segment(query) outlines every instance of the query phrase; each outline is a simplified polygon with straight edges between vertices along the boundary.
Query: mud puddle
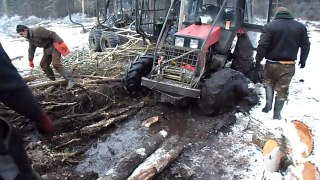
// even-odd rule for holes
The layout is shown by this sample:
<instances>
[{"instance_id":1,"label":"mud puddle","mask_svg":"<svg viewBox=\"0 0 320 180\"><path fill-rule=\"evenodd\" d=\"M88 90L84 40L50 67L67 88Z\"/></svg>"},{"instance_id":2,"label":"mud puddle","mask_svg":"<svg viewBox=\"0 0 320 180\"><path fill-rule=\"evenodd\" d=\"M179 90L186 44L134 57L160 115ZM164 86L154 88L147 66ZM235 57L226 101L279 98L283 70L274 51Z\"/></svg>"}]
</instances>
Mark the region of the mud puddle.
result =
<instances>
[{"instance_id":1,"label":"mud puddle","mask_svg":"<svg viewBox=\"0 0 320 180\"><path fill-rule=\"evenodd\" d=\"M211 169L205 168L199 165L204 163L208 164L212 164L212 161L216 161L216 157L209 159L207 157L213 157L218 154L223 154L224 148L231 145L219 141L219 135L216 130L217 124L218 121L229 122L231 118L236 118L229 114L213 117L204 116L197 112L197 108L193 106L186 108L179 108L168 104L158 103L153 106L144 108L135 116L119 126L116 126L115 130L109 132L99 139L97 143L92 146L86 153L85 161L77 166L76 170L81 173L93 171L99 174L99 177L103 175L108 170L114 167L120 158L124 156L133 150L138 149L141 144L151 136L162 130L168 131L168 136L178 135L185 146L185 150L177 162L172 165L173 168L177 165L182 164L189 166L195 165L193 168L196 174L210 177L214 177ZM173 169L169 169L159 176L160 179L165 178L173 178L178 177L180 173ZM153 124L148 128L141 126L142 122L147 119L155 116L159 116L159 121ZM221 177L222 172L216 177ZM210 163L204 161L211 161Z\"/></svg>"}]
</instances>

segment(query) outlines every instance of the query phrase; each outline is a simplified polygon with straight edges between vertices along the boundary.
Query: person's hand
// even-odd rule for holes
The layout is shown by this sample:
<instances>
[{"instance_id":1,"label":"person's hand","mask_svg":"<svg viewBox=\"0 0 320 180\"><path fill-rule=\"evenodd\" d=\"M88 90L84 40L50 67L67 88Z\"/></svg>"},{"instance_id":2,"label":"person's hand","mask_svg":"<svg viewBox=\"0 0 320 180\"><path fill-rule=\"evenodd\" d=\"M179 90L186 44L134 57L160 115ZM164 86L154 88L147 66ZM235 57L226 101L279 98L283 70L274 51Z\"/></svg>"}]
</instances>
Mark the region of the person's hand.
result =
<instances>
[{"instance_id":1,"label":"person's hand","mask_svg":"<svg viewBox=\"0 0 320 180\"><path fill-rule=\"evenodd\" d=\"M29 60L29 66L32 68L34 68L34 65L33 60Z\"/></svg>"},{"instance_id":2,"label":"person's hand","mask_svg":"<svg viewBox=\"0 0 320 180\"><path fill-rule=\"evenodd\" d=\"M65 50L64 51L68 50L68 49L67 45L63 42L61 42L60 45L61 49Z\"/></svg>"},{"instance_id":3,"label":"person's hand","mask_svg":"<svg viewBox=\"0 0 320 180\"><path fill-rule=\"evenodd\" d=\"M263 70L262 69L261 61L257 61L257 59L254 65L255 70L259 71Z\"/></svg>"},{"instance_id":4,"label":"person's hand","mask_svg":"<svg viewBox=\"0 0 320 180\"><path fill-rule=\"evenodd\" d=\"M52 121L50 117L45 113L42 117L34 121L35 126L40 134L52 134L54 129Z\"/></svg>"},{"instance_id":5,"label":"person's hand","mask_svg":"<svg viewBox=\"0 0 320 180\"><path fill-rule=\"evenodd\" d=\"M305 62L303 61L299 61L299 64L297 65L299 65L301 69L305 67Z\"/></svg>"}]
</instances>

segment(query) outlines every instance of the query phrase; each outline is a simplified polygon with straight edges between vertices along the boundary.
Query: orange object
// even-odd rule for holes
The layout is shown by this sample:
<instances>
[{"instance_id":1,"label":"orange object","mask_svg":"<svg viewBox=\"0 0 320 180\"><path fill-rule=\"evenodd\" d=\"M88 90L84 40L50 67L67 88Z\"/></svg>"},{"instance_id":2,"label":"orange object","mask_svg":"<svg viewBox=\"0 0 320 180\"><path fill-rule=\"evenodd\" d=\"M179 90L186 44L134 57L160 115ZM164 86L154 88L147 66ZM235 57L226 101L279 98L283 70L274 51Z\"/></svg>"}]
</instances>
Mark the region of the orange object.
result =
<instances>
[{"instance_id":1,"label":"orange object","mask_svg":"<svg viewBox=\"0 0 320 180\"><path fill-rule=\"evenodd\" d=\"M195 71L196 68L193 66L189 64L184 63L183 62L181 66L184 70L185 69L192 71Z\"/></svg>"},{"instance_id":2,"label":"orange object","mask_svg":"<svg viewBox=\"0 0 320 180\"><path fill-rule=\"evenodd\" d=\"M229 30L231 25L231 21L229 20L226 21L225 29Z\"/></svg>"},{"instance_id":3,"label":"orange object","mask_svg":"<svg viewBox=\"0 0 320 180\"><path fill-rule=\"evenodd\" d=\"M29 66L32 68L34 68L34 64L32 60L29 60Z\"/></svg>"},{"instance_id":4,"label":"orange object","mask_svg":"<svg viewBox=\"0 0 320 180\"><path fill-rule=\"evenodd\" d=\"M302 173L302 176L304 180L315 180L319 179L320 174L319 173L318 169L317 168L314 164L309 161L310 162L305 162L304 165L304 169Z\"/></svg>"},{"instance_id":5,"label":"orange object","mask_svg":"<svg viewBox=\"0 0 320 180\"><path fill-rule=\"evenodd\" d=\"M53 43L53 44L56 49L62 54L60 55L67 56L70 52L70 51L67 46L64 42L60 43L60 44L56 42Z\"/></svg>"},{"instance_id":6,"label":"orange object","mask_svg":"<svg viewBox=\"0 0 320 180\"><path fill-rule=\"evenodd\" d=\"M315 164L309 161L302 164L300 164L297 166L298 170L292 171L291 170L291 174L295 179L304 180L318 180L320 176L319 170L318 169L315 165Z\"/></svg>"},{"instance_id":7,"label":"orange object","mask_svg":"<svg viewBox=\"0 0 320 180\"><path fill-rule=\"evenodd\" d=\"M263 148L263 155L264 165L265 169L271 172L277 172L279 169L280 165L285 157L286 155L280 148L276 140L270 139L265 143L265 144Z\"/></svg>"},{"instance_id":8,"label":"orange object","mask_svg":"<svg viewBox=\"0 0 320 180\"><path fill-rule=\"evenodd\" d=\"M67 45L63 42L62 43L61 41L60 46L63 50L67 50L68 49Z\"/></svg>"},{"instance_id":9,"label":"orange object","mask_svg":"<svg viewBox=\"0 0 320 180\"><path fill-rule=\"evenodd\" d=\"M311 154L313 150L313 146L314 142L313 137L311 131L307 125L306 125L302 122L297 120L293 120L292 122L295 126L296 130L297 128L298 136L300 137L300 141L305 144L308 148L308 152L303 152L302 156L305 158Z\"/></svg>"}]
</instances>

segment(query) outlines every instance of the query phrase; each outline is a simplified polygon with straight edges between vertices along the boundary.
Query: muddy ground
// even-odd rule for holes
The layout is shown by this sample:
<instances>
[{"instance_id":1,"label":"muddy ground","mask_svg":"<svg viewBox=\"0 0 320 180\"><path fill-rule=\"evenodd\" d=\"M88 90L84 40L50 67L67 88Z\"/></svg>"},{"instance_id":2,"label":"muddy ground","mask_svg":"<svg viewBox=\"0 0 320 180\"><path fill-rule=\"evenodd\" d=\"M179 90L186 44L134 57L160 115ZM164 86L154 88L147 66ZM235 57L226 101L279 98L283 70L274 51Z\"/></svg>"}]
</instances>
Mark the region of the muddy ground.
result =
<instances>
[{"instance_id":1,"label":"muddy ground","mask_svg":"<svg viewBox=\"0 0 320 180\"><path fill-rule=\"evenodd\" d=\"M243 169L248 160L244 157L240 157L228 149L234 141L221 138L221 134L229 134L231 125L237 121L235 113L246 114L253 105L243 102L232 108L225 109L221 114L213 117L201 115L197 105L196 101L190 101L189 106L183 108L154 101L152 92L148 92L138 96L129 96L125 90L121 81L125 66L109 71L101 78L99 74L85 75L75 72L79 85L67 92L64 84L45 85L36 87L31 87L42 106L54 120L55 126L55 132L53 136L43 136L38 134L27 119L4 107L0 107L8 111L2 115L22 131L25 137L26 149L33 166L43 179L95 179L102 176L105 172L114 167L119 160L131 151L138 149L160 131L164 130L168 132L168 138L175 135L179 136L179 144L183 145L183 150L179 157L154 179L238 179L242 176L232 170L237 169ZM148 128L141 125L147 118L159 116L159 121L154 123ZM104 120L115 122L95 129L89 126Z\"/></svg>"}]
</instances>

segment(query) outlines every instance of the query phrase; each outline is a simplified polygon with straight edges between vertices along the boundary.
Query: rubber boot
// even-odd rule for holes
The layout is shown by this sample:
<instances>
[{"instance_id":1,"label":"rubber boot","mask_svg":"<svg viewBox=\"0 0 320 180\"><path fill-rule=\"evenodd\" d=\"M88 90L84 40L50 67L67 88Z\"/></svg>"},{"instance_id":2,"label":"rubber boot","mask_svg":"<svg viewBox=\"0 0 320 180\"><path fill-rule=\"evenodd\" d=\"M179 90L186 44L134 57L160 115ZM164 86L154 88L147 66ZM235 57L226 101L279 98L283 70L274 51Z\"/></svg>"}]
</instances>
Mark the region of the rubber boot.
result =
<instances>
[{"instance_id":1,"label":"rubber boot","mask_svg":"<svg viewBox=\"0 0 320 180\"><path fill-rule=\"evenodd\" d=\"M46 75L50 80L55 81L55 76L53 71L51 67L50 66L45 70L44 71Z\"/></svg>"},{"instance_id":2,"label":"rubber boot","mask_svg":"<svg viewBox=\"0 0 320 180\"><path fill-rule=\"evenodd\" d=\"M266 102L265 106L262 110L262 112L268 113L272 108L273 101L274 95L274 87L270 85L267 85L265 89L266 91Z\"/></svg>"},{"instance_id":3,"label":"rubber boot","mask_svg":"<svg viewBox=\"0 0 320 180\"><path fill-rule=\"evenodd\" d=\"M283 100L277 100L276 98L275 102L274 109L273 119L276 119L281 120L282 116L281 118L281 111L283 107L285 101Z\"/></svg>"},{"instance_id":4,"label":"rubber boot","mask_svg":"<svg viewBox=\"0 0 320 180\"><path fill-rule=\"evenodd\" d=\"M1 118L0 119L0 130L2 131L0 134L0 179L10 179L21 180L25 179L36 180L40 180L39 175L32 170L31 164L24 148L22 137L8 122Z\"/></svg>"},{"instance_id":5,"label":"rubber boot","mask_svg":"<svg viewBox=\"0 0 320 180\"><path fill-rule=\"evenodd\" d=\"M60 73L64 78L65 79L68 81L67 87L66 88L67 90L72 88L76 83L71 73L65 69L63 69Z\"/></svg>"}]
</instances>

